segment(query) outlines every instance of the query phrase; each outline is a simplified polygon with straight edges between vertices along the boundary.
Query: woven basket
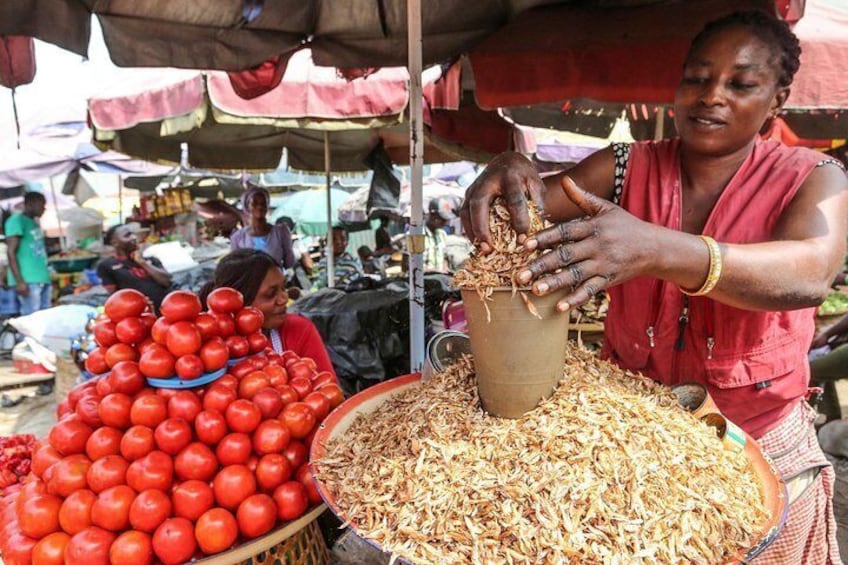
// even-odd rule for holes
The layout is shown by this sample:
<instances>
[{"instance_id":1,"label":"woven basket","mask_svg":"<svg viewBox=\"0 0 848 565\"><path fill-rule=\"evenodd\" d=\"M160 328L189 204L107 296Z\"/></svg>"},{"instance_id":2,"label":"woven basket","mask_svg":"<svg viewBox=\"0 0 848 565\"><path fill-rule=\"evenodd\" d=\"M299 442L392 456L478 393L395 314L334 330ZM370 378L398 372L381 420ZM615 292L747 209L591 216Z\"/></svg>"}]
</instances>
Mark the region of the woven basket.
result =
<instances>
[{"instance_id":1,"label":"woven basket","mask_svg":"<svg viewBox=\"0 0 848 565\"><path fill-rule=\"evenodd\" d=\"M317 521L313 521L294 535L266 551L261 552L253 557L242 562L242 565L325 565L329 564L329 553Z\"/></svg>"},{"instance_id":2,"label":"woven basket","mask_svg":"<svg viewBox=\"0 0 848 565\"><path fill-rule=\"evenodd\" d=\"M57 356L55 377L54 392L58 403L65 399L69 391L76 386L81 373L71 357L59 355Z\"/></svg>"}]
</instances>

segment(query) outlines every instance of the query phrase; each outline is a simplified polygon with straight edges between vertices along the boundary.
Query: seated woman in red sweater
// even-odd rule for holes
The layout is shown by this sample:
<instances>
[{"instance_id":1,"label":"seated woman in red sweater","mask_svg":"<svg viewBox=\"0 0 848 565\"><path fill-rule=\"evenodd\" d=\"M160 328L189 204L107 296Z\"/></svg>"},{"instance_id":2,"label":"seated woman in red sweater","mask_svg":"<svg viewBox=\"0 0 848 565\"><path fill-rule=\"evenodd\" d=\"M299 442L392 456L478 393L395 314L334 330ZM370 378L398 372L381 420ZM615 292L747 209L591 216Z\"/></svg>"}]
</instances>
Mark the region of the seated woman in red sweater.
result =
<instances>
[{"instance_id":1,"label":"seated woman in red sweater","mask_svg":"<svg viewBox=\"0 0 848 565\"><path fill-rule=\"evenodd\" d=\"M318 371L328 371L335 376L335 372L326 349L315 325L308 319L300 315L287 312L288 295L286 288L286 280L280 265L276 260L265 252L252 249L240 249L231 252L219 261L212 280L201 292L201 297L204 303L206 297L213 289L221 287L230 287L242 292L245 305L251 305L264 313L263 331L268 337L275 350L279 353L289 349L302 357L309 357L315 361Z\"/></svg>"}]
</instances>

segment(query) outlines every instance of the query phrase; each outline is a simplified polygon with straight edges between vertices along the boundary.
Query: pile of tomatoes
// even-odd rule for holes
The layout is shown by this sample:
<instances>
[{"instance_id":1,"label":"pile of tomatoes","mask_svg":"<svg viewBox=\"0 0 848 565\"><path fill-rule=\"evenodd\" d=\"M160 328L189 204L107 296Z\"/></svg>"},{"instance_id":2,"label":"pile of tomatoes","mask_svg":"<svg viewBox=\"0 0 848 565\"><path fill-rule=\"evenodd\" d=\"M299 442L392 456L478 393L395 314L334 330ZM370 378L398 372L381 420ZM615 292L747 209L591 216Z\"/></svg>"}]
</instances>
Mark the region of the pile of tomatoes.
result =
<instances>
[{"instance_id":1,"label":"pile of tomatoes","mask_svg":"<svg viewBox=\"0 0 848 565\"><path fill-rule=\"evenodd\" d=\"M121 290L110 296L105 305L105 315L98 318L93 331L98 348L89 353L84 366L91 373L97 375L116 370L122 361L134 361L143 375L150 378L191 380L224 368L230 358L239 358L265 350L269 342L262 332L263 314L256 308L244 306L241 293L231 288L220 288L211 292L207 300L209 311L204 313L197 294L182 290L172 292L165 297L160 308L161 316L157 319L151 311L148 299L140 292L130 289Z\"/></svg>"},{"instance_id":2,"label":"pile of tomatoes","mask_svg":"<svg viewBox=\"0 0 848 565\"><path fill-rule=\"evenodd\" d=\"M0 500L0 552L6 565L149 563L175 564L225 551L242 542L265 534L282 523L299 518L321 500L307 467L308 450L319 422L344 399L332 373L317 371L314 361L289 351L279 354L265 348L229 366L226 374L206 386L183 390L149 387L141 366L152 345L137 360L109 353L116 344L142 349L144 331L139 330L130 341L123 320L143 318L146 314L135 304L122 303L123 308L106 308L118 342L105 347L104 360L111 358L111 372L74 388L56 410L59 420L32 455L32 473L22 482L9 488ZM173 294L171 303L181 314L163 304L163 316L150 325L153 342L167 350L177 363L190 353L186 341L181 322L203 327L193 302ZM238 321L243 311L239 296L225 308L212 299L208 316L229 321L247 340L256 333L252 322ZM153 330L163 319L168 326L163 347ZM203 338L206 345L221 335Z\"/></svg>"}]
</instances>

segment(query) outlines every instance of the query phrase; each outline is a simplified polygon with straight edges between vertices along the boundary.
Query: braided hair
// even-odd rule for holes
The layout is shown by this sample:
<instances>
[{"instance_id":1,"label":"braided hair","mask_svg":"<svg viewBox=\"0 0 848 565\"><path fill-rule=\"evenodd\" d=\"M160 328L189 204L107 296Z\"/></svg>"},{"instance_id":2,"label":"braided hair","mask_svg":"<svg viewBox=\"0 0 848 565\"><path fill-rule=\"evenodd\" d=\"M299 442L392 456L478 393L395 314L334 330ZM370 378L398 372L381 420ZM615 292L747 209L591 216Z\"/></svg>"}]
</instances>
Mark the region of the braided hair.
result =
<instances>
[{"instance_id":1,"label":"braided hair","mask_svg":"<svg viewBox=\"0 0 848 565\"><path fill-rule=\"evenodd\" d=\"M733 27L746 27L759 39L768 45L779 55L780 71L778 81L779 87L787 87L791 84L800 64L801 49L799 40L786 22L766 12L757 10L737 11L708 23L704 27L692 41L689 52L691 53L701 46L707 38L722 30Z\"/></svg>"}]
</instances>

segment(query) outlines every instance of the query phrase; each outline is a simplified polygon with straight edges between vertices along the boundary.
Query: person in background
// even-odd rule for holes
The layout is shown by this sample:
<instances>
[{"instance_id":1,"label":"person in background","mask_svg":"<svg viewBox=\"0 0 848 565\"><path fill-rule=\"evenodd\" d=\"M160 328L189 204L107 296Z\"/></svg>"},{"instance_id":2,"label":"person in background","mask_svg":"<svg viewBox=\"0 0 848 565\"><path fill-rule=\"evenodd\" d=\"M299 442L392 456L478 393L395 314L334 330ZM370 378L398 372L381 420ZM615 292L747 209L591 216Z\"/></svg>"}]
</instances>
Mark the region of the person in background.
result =
<instances>
[{"instance_id":1,"label":"person in background","mask_svg":"<svg viewBox=\"0 0 848 565\"><path fill-rule=\"evenodd\" d=\"M332 240L334 283L335 287L344 287L352 280L363 275L363 269L361 263L346 250L349 238L347 230L339 225L332 228ZM324 288L328 286L328 263L325 255L317 265L317 276L312 289Z\"/></svg>"},{"instance_id":2,"label":"person in background","mask_svg":"<svg viewBox=\"0 0 848 565\"><path fill-rule=\"evenodd\" d=\"M300 356L312 358L315 362L318 371L329 371L335 378L335 372L322 339L315 325L308 319L300 315L287 312L288 296L285 277L280 264L268 254L257 250L241 249L232 252L221 258L215 270L212 281L208 282L200 292L201 302L205 304L206 298L213 289L223 287L231 287L242 293L245 305L250 305L262 311L264 316L263 331L269 339L274 350L280 353L289 349Z\"/></svg>"},{"instance_id":3,"label":"person in background","mask_svg":"<svg viewBox=\"0 0 848 565\"><path fill-rule=\"evenodd\" d=\"M425 240L424 271L448 272L448 265L446 259L447 235L444 227L457 217L450 203L445 199L434 198L430 201L424 230Z\"/></svg>"},{"instance_id":4,"label":"person in background","mask_svg":"<svg viewBox=\"0 0 848 565\"><path fill-rule=\"evenodd\" d=\"M823 352L810 360L811 384L821 386L823 391L815 406L824 419L822 423L843 418L839 399L836 388L836 381L848 378L848 314L837 322L820 333L812 342L811 350L818 350Z\"/></svg>"},{"instance_id":5,"label":"person in background","mask_svg":"<svg viewBox=\"0 0 848 565\"><path fill-rule=\"evenodd\" d=\"M268 191L259 187L251 187L244 194L242 198L242 206L248 217L247 225L231 234L231 249L254 249L268 253L286 269L292 269L295 265L296 260L292 244L292 236L288 227L284 224L271 225L267 219L270 197Z\"/></svg>"},{"instance_id":6,"label":"person in background","mask_svg":"<svg viewBox=\"0 0 848 565\"><path fill-rule=\"evenodd\" d=\"M368 245L362 245L356 251L365 274L377 274L379 271L375 263L375 259L374 254Z\"/></svg>"},{"instance_id":7,"label":"person in background","mask_svg":"<svg viewBox=\"0 0 848 565\"><path fill-rule=\"evenodd\" d=\"M38 222L45 210L46 202L44 195L36 192L27 192L24 196L24 210L20 213L14 214L5 221L4 229L6 237L8 263L7 282L9 286L14 287L17 294L19 314L23 316L50 307L52 289L43 233Z\"/></svg>"},{"instance_id":8,"label":"person in background","mask_svg":"<svg viewBox=\"0 0 848 565\"><path fill-rule=\"evenodd\" d=\"M311 275L314 268L314 262L310 254L308 245L304 242L302 238L294 237L295 223L293 219L287 216L282 216L275 222L278 224L284 224L292 235L292 247L295 260L297 267L298 263L308 277Z\"/></svg>"},{"instance_id":9,"label":"person in background","mask_svg":"<svg viewBox=\"0 0 848 565\"><path fill-rule=\"evenodd\" d=\"M375 232L375 250L374 252L376 255L391 254L394 250L391 244L391 237L388 230L389 218L384 216L379 217L380 225Z\"/></svg>"},{"instance_id":10,"label":"person in background","mask_svg":"<svg viewBox=\"0 0 848 565\"><path fill-rule=\"evenodd\" d=\"M172 277L164 268L159 259L154 257L148 259L144 258L139 250L136 235L130 225L120 224L110 228L104 238L104 242L115 249L115 256L102 259L97 267L97 274L106 290L111 293L121 289L130 288L140 291L151 300L157 313L162 301L169 291L172 284Z\"/></svg>"},{"instance_id":11,"label":"person in background","mask_svg":"<svg viewBox=\"0 0 848 565\"><path fill-rule=\"evenodd\" d=\"M488 219L494 198L503 197L520 241L528 251L551 249L517 272L516 280L540 296L562 291L557 307L563 314L607 289L610 295L602 356L626 370L638 371L667 386L690 380L706 386L721 412L752 436L769 456L787 485L789 509L783 530L753 564L840 564L833 507L835 472L819 447L813 423L816 415L806 402L810 376L807 355L814 331L815 307L823 302L845 254L848 185L843 164L818 152L761 139L760 131L782 111L800 63L801 44L786 22L765 11L736 12L707 24L691 43L675 94L674 119L679 138L614 145L591 155L567 172L541 179L530 161L518 153L505 153L495 158L467 191L462 217L465 232L484 254L492 250ZM529 236L528 199L532 199L555 225Z\"/></svg>"}]
</instances>

